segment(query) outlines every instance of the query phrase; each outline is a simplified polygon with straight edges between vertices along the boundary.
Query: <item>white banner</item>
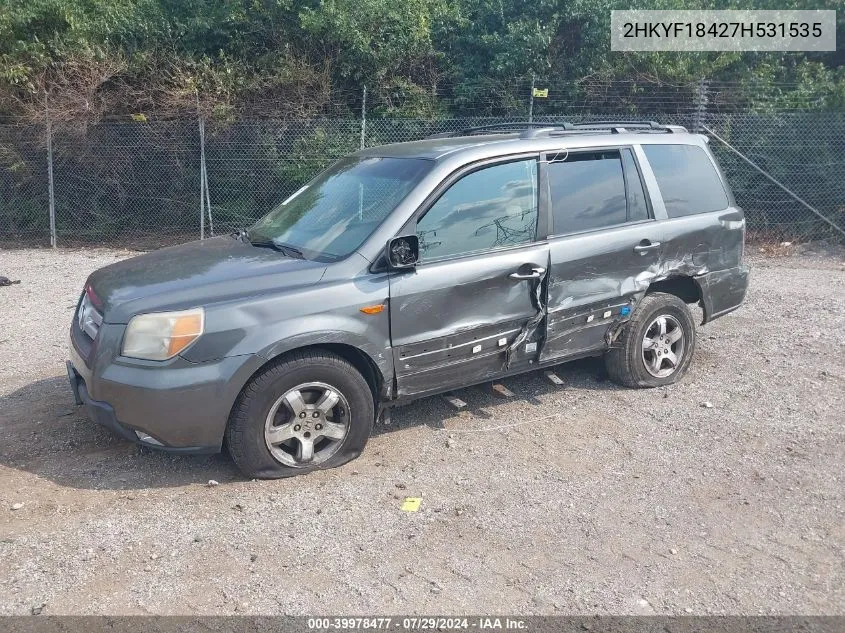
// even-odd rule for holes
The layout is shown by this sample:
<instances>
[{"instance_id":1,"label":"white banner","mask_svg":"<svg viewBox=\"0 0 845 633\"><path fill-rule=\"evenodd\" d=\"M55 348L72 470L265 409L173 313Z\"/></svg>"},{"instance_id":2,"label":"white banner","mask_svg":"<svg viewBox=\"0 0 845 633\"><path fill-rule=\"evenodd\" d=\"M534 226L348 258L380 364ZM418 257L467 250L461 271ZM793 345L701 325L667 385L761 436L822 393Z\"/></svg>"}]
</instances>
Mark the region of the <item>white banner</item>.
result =
<instances>
[{"instance_id":1,"label":"white banner","mask_svg":"<svg viewBox=\"0 0 845 633\"><path fill-rule=\"evenodd\" d=\"M836 51L836 12L832 10L678 10L674 11L652 10L613 10L611 18L611 50L616 51Z\"/></svg>"}]
</instances>

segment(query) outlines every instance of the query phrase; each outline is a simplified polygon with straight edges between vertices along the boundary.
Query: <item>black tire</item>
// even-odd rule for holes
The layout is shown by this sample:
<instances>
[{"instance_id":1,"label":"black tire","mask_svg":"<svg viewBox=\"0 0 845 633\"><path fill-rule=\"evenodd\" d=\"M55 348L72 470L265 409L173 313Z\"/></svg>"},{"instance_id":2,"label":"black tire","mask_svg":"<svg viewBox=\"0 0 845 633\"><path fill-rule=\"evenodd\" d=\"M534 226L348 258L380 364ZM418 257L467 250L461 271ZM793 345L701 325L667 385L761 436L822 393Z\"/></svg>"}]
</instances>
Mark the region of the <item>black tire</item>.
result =
<instances>
[{"instance_id":1,"label":"black tire","mask_svg":"<svg viewBox=\"0 0 845 633\"><path fill-rule=\"evenodd\" d=\"M664 293L647 294L638 305L632 317L625 327L622 333L605 356L605 362L608 375L614 382L629 387L648 388L664 386L677 382L684 376L691 362L695 348L695 325L687 305L677 296ZM668 376L659 377L654 375L647 369L644 357L643 340L650 326L661 316L670 317L670 323L678 323L683 333L683 352L672 372ZM649 352L649 356L653 359L656 352ZM663 371L669 371L668 365Z\"/></svg>"},{"instance_id":2,"label":"black tire","mask_svg":"<svg viewBox=\"0 0 845 633\"><path fill-rule=\"evenodd\" d=\"M359 456L368 441L374 423L375 409L372 391L363 376L346 360L328 351L316 349L287 354L251 379L242 391L231 412L226 431L226 440L230 454L238 467L247 477L269 479L288 477L342 465ZM265 441L265 422L272 406L285 393L306 382L319 382L329 385L346 399L349 407L348 430L333 455L318 464L287 465L274 458Z\"/></svg>"}]
</instances>

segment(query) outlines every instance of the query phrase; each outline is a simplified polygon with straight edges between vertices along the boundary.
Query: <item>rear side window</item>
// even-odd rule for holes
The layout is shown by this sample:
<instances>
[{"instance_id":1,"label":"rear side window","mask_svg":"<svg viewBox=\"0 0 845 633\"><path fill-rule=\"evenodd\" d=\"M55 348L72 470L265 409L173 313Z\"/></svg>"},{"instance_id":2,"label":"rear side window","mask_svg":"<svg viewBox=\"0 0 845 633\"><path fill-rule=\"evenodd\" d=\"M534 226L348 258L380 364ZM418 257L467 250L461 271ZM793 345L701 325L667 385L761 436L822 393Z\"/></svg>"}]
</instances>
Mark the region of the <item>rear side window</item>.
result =
<instances>
[{"instance_id":1,"label":"rear side window","mask_svg":"<svg viewBox=\"0 0 845 633\"><path fill-rule=\"evenodd\" d=\"M558 160L553 153L549 155L548 173L549 189L553 215L553 233L559 235L591 230L648 219L648 209L639 173L629 149L571 153L562 160Z\"/></svg>"},{"instance_id":2,"label":"rear side window","mask_svg":"<svg viewBox=\"0 0 845 633\"><path fill-rule=\"evenodd\" d=\"M654 173L665 204L668 216L674 218L726 209L729 203L723 184L713 164L703 149L692 145L658 145L644 144L642 147Z\"/></svg>"}]
</instances>

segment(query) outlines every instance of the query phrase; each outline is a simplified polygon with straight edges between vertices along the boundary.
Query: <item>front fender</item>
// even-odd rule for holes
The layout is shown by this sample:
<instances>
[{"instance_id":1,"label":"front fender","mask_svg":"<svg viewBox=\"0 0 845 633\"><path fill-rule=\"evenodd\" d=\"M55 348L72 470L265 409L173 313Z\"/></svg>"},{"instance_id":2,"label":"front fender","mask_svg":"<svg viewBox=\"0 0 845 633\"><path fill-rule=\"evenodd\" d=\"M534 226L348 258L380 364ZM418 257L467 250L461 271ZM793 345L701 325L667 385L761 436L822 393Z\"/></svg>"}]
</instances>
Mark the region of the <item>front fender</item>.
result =
<instances>
[{"instance_id":1,"label":"front fender","mask_svg":"<svg viewBox=\"0 0 845 633\"><path fill-rule=\"evenodd\" d=\"M387 386L392 385L393 375L393 366L389 346L382 347L369 336L363 336L359 333L346 330L324 330L303 332L292 334L270 344L257 353L267 360L271 360L285 353L306 347L333 345L344 345L355 349L367 356L375 368L380 372L382 383Z\"/></svg>"},{"instance_id":2,"label":"front fender","mask_svg":"<svg viewBox=\"0 0 845 633\"><path fill-rule=\"evenodd\" d=\"M393 377L388 304L389 289L387 274L370 274L363 276L335 280L310 287L253 297L247 300L206 307L206 334L183 356L197 363L217 357L253 354L271 360L279 355L302 347L331 344L350 346L365 354L381 373L385 384L391 384ZM382 311L372 314L362 313L361 308L375 305L386 306Z\"/></svg>"}]
</instances>

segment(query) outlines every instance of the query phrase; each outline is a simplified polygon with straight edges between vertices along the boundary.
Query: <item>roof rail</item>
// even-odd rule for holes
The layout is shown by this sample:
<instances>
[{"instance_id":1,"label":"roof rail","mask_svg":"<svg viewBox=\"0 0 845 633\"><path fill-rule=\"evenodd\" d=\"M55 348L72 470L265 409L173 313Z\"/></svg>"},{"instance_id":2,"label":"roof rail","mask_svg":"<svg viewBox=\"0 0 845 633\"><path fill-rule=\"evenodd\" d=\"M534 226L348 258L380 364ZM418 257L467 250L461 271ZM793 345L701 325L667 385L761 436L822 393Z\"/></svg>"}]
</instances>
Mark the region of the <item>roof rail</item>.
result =
<instances>
[{"instance_id":1,"label":"roof rail","mask_svg":"<svg viewBox=\"0 0 845 633\"><path fill-rule=\"evenodd\" d=\"M608 129L613 133L618 133L623 130L632 129L644 129L648 131L657 131L669 133L682 132L687 132L686 128L680 126L664 125L652 120L602 120L598 121L589 121L570 124L573 129Z\"/></svg>"},{"instance_id":2,"label":"roof rail","mask_svg":"<svg viewBox=\"0 0 845 633\"><path fill-rule=\"evenodd\" d=\"M506 122L472 127L452 132L442 132L425 137L429 139L448 138L458 136L468 136L478 134L490 134L500 132L507 132L526 131L539 129L548 130L569 130L573 128L572 124L567 122L553 123L527 122Z\"/></svg>"},{"instance_id":3,"label":"roof rail","mask_svg":"<svg viewBox=\"0 0 845 633\"><path fill-rule=\"evenodd\" d=\"M598 120L596 121L585 121L573 124L572 125L577 128L590 127L620 127L624 126L631 127L645 127L655 129L665 127L655 121L649 120Z\"/></svg>"},{"instance_id":4,"label":"roof rail","mask_svg":"<svg viewBox=\"0 0 845 633\"><path fill-rule=\"evenodd\" d=\"M655 121L647 120L603 120L574 123L566 122L545 123L541 122L512 122L491 124L467 128L461 130L437 133L426 137L428 139L435 139L507 132L520 132L520 139L533 139L545 135L553 136L566 135L572 133L589 134L591 130L601 131L616 134L627 131L659 132L664 133L682 133L688 130L682 126L661 124Z\"/></svg>"}]
</instances>

